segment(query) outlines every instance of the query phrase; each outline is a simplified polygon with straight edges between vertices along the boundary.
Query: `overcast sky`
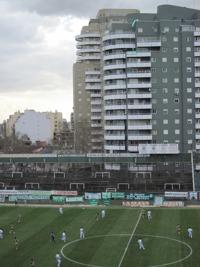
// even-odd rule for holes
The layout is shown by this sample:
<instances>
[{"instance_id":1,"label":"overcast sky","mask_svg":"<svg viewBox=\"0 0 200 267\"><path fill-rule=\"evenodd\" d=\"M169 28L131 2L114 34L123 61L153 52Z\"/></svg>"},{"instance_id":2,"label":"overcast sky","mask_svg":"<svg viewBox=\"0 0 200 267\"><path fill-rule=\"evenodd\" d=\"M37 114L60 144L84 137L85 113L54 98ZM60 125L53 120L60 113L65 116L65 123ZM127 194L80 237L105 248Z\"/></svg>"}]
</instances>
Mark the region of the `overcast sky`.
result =
<instances>
[{"instance_id":1,"label":"overcast sky","mask_svg":"<svg viewBox=\"0 0 200 267\"><path fill-rule=\"evenodd\" d=\"M79 34L82 26L87 25L90 18L94 18L100 8L134 8L138 9L142 12L156 12L157 5L164 4L171 4L200 9L200 3L196 0L117 0L0 0L0 122L8 118L8 116L18 110L33 109L37 111L53 111L57 110L63 112L63 116L69 120L73 105L72 63L76 61L75 48L75 36Z\"/></svg>"}]
</instances>

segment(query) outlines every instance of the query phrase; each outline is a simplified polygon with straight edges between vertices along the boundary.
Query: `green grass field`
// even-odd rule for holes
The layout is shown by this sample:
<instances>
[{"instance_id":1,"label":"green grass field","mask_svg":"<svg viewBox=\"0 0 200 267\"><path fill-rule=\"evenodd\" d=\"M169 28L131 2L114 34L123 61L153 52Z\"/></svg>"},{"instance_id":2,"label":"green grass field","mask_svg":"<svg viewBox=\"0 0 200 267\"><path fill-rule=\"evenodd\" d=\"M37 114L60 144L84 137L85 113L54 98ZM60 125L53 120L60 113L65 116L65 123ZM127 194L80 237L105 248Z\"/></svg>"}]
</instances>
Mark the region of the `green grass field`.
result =
<instances>
[{"instance_id":1,"label":"green grass field","mask_svg":"<svg viewBox=\"0 0 200 267\"><path fill-rule=\"evenodd\" d=\"M97 208L65 208L63 216L59 214L58 209L52 208L8 207L0 206L0 228L5 229L5 238L0 241L0 267L26 267L31 266L30 261L32 256L35 256L36 267L51 267L56 266L55 254L62 249L63 253L61 266L72 267L78 266L105 267L130 267L135 266L139 267L172 266L187 266L196 267L200 266L200 209L152 209L152 221L148 222L147 218L140 217L141 209L109 208L106 209L106 218L96 221L96 213L101 210ZM10 224L15 224L16 237L19 239L19 249L16 250L12 234L9 234ZM79 229L82 225L86 231L86 238L83 240L79 240ZM140 237L144 240L145 251L139 251L137 241ZM64 244L61 240L61 233L64 229L67 232L68 242ZM186 230L189 225L193 228L193 239L188 239ZM56 243L50 242L50 231L54 231L56 235ZM182 230L180 236L176 234L176 225L180 223ZM18 214L22 214L22 223L17 223Z\"/></svg>"}]
</instances>

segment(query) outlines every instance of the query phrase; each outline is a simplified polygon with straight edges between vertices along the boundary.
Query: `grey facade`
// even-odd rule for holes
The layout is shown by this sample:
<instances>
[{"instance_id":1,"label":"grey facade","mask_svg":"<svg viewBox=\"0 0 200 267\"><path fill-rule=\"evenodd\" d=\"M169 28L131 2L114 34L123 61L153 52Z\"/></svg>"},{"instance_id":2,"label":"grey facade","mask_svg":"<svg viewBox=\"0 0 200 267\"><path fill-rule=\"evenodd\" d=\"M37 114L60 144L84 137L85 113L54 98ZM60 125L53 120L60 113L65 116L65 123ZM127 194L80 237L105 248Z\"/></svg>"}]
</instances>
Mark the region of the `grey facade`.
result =
<instances>
[{"instance_id":1,"label":"grey facade","mask_svg":"<svg viewBox=\"0 0 200 267\"><path fill-rule=\"evenodd\" d=\"M193 148L199 151L200 147L200 11L176 6L164 5L158 7L156 14L143 14L135 10L100 10L96 19L92 19L87 27L83 27L81 34L77 38L78 42L77 51L79 56L74 66L74 97L75 131L81 131L77 121L81 122L79 113L87 114L82 121L86 120L88 125L87 144L86 152L93 152L120 153L133 152L138 153L138 144L178 144L180 152L187 153ZM77 102L77 93L80 88L87 101ZM81 146L80 134L74 141Z\"/></svg>"}]
</instances>

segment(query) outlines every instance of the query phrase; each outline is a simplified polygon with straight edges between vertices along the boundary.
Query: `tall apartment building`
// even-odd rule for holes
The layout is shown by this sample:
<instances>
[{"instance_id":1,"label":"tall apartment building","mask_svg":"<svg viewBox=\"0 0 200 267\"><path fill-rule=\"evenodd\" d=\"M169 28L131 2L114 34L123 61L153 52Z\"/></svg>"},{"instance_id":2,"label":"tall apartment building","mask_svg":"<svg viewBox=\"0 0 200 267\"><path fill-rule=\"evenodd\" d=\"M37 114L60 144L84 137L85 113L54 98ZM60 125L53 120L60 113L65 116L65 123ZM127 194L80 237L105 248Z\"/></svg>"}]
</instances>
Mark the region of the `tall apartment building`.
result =
<instances>
[{"instance_id":1,"label":"tall apartment building","mask_svg":"<svg viewBox=\"0 0 200 267\"><path fill-rule=\"evenodd\" d=\"M168 5L158 6L157 13L153 14L143 14L135 10L100 10L95 19L91 19L88 26L83 27L80 35L76 37L77 42L77 61L74 65L74 121L76 150L81 151L81 143L84 138L86 152L102 152L111 153L138 152L139 145L148 146L148 144L178 144L180 152L188 152L192 149L200 150L200 11L193 9ZM81 127L81 122L87 130L87 134L83 136L84 132Z\"/></svg>"}]
</instances>

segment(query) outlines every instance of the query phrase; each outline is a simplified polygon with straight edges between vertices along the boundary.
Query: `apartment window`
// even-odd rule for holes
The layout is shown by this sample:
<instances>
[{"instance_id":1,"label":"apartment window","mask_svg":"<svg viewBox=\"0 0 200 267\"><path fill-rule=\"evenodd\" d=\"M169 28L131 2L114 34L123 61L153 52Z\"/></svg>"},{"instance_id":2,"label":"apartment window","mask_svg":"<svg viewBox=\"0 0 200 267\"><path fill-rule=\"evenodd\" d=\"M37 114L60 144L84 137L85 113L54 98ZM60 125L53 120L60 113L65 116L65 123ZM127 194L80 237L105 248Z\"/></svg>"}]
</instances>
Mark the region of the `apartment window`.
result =
<instances>
[{"instance_id":1,"label":"apartment window","mask_svg":"<svg viewBox=\"0 0 200 267\"><path fill-rule=\"evenodd\" d=\"M191 41L191 37L186 37L186 41L188 42Z\"/></svg>"},{"instance_id":2,"label":"apartment window","mask_svg":"<svg viewBox=\"0 0 200 267\"><path fill-rule=\"evenodd\" d=\"M177 53L179 51L178 47L174 47L173 50L173 52Z\"/></svg>"},{"instance_id":3,"label":"apartment window","mask_svg":"<svg viewBox=\"0 0 200 267\"><path fill-rule=\"evenodd\" d=\"M79 89L78 94L82 94L82 90L81 92Z\"/></svg>"},{"instance_id":4,"label":"apartment window","mask_svg":"<svg viewBox=\"0 0 200 267\"><path fill-rule=\"evenodd\" d=\"M191 52L191 47L186 47L186 52Z\"/></svg>"},{"instance_id":5,"label":"apartment window","mask_svg":"<svg viewBox=\"0 0 200 267\"><path fill-rule=\"evenodd\" d=\"M179 98L174 98L174 102L177 103L179 103Z\"/></svg>"},{"instance_id":6,"label":"apartment window","mask_svg":"<svg viewBox=\"0 0 200 267\"><path fill-rule=\"evenodd\" d=\"M167 62L167 58L165 56L163 59L162 57L162 62Z\"/></svg>"},{"instance_id":7,"label":"apartment window","mask_svg":"<svg viewBox=\"0 0 200 267\"><path fill-rule=\"evenodd\" d=\"M157 104L157 99L152 99L152 104Z\"/></svg>"},{"instance_id":8,"label":"apartment window","mask_svg":"<svg viewBox=\"0 0 200 267\"><path fill-rule=\"evenodd\" d=\"M156 68L151 68L151 72L154 73L156 72Z\"/></svg>"},{"instance_id":9,"label":"apartment window","mask_svg":"<svg viewBox=\"0 0 200 267\"><path fill-rule=\"evenodd\" d=\"M192 119L187 119L187 124L192 124Z\"/></svg>"},{"instance_id":10,"label":"apartment window","mask_svg":"<svg viewBox=\"0 0 200 267\"><path fill-rule=\"evenodd\" d=\"M165 36L163 36L162 39L163 42L167 42L167 37Z\"/></svg>"},{"instance_id":11,"label":"apartment window","mask_svg":"<svg viewBox=\"0 0 200 267\"><path fill-rule=\"evenodd\" d=\"M175 132L176 135L180 134L180 130L178 129L176 129Z\"/></svg>"},{"instance_id":12,"label":"apartment window","mask_svg":"<svg viewBox=\"0 0 200 267\"><path fill-rule=\"evenodd\" d=\"M167 83L168 81L168 79L166 78L162 78L162 83Z\"/></svg>"},{"instance_id":13,"label":"apartment window","mask_svg":"<svg viewBox=\"0 0 200 267\"><path fill-rule=\"evenodd\" d=\"M156 62L156 58L151 58L151 62Z\"/></svg>"},{"instance_id":14,"label":"apartment window","mask_svg":"<svg viewBox=\"0 0 200 267\"><path fill-rule=\"evenodd\" d=\"M175 58L172 60L176 63L179 62L179 58Z\"/></svg>"},{"instance_id":15,"label":"apartment window","mask_svg":"<svg viewBox=\"0 0 200 267\"><path fill-rule=\"evenodd\" d=\"M187 88L187 93L192 93L192 88Z\"/></svg>"},{"instance_id":16,"label":"apartment window","mask_svg":"<svg viewBox=\"0 0 200 267\"><path fill-rule=\"evenodd\" d=\"M187 98L187 103L192 103L192 98Z\"/></svg>"},{"instance_id":17,"label":"apartment window","mask_svg":"<svg viewBox=\"0 0 200 267\"><path fill-rule=\"evenodd\" d=\"M193 131L191 130L187 130L187 134L190 135L191 135Z\"/></svg>"},{"instance_id":18,"label":"apartment window","mask_svg":"<svg viewBox=\"0 0 200 267\"><path fill-rule=\"evenodd\" d=\"M192 78L187 78L186 82L187 80L187 83L191 83L192 82Z\"/></svg>"},{"instance_id":19,"label":"apartment window","mask_svg":"<svg viewBox=\"0 0 200 267\"><path fill-rule=\"evenodd\" d=\"M163 140L163 143L167 144L168 142L168 140Z\"/></svg>"},{"instance_id":20,"label":"apartment window","mask_svg":"<svg viewBox=\"0 0 200 267\"><path fill-rule=\"evenodd\" d=\"M169 27L164 27L163 32L165 33L169 32Z\"/></svg>"},{"instance_id":21,"label":"apartment window","mask_svg":"<svg viewBox=\"0 0 200 267\"><path fill-rule=\"evenodd\" d=\"M192 68L191 67L187 67L186 71L189 73L192 72Z\"/></svg>"},{"instance_id":22,"label":"apartment window","mask_svg":"<svg viewBox=\"0 0 200 267\"><path fill-rule=\"evenodd\" d=\"M192 140L188 140L188 144L192 144L193 143Z\"/></svg>"},{"instance_id":23,"label":"apartment window","mask_svg":"<svg viewBox=\"0 0 200 267\"><path fill-rule=\"evenodd\" d=\"M179 119L175 119L175 124L180 124L180 120Z\"/></svg>"},{"instance_id":24,"label":"apartment window","mask_svg":"<svg viewBox=\"0 0 200 267\"><path fill-rule=\"evenodd\" d=\"M180 109L174 109L175 114L178 114L176 115L180 114Z\"/></svg>"},{"instance_id":25,"label":"apartment window","mask_svg":"<svg viewBox=\"0 0 200 267\"><path fill-rule=\"evenodd\" d=\"M173 39L174 42L178 42L178 37L176 36L174 36Z\"/></svg>"},{"instance_id":26,"label":"apartment window","mask_svg":"<svg viewBox=\"0 0 200 267\"><path fill-rule=\"evenodd\" d=\"M187 113L190 114L192 114L192 109L187 109Z\"/></svg>"},{"instance_id":27,"label":"apartment window","mask_svg":"<svg viewBox=\"0 0 200 267\"><path fill-rule=\"evenodd\" d=\"M152 109L152 113L155 114L157 113L157 110L156 109Z\"/></svg>"},{"instance_id":28,"label":"apartment window","mask_svg":"<svg viewBox=\"0 0 200 267\"><path fill-rule=\"evenodd\" d=\"M166 94L168 93L168 88L163 88L163 93Z\"/></svg>"},{"instance_id":29,"label":"apartment window","mask_svg":"<svg viewBox=\"0 0 200 267\"><path fill-rule=\"evenodd\" d=\"M164 121L163 119L163 124L166 124L164 125L168 124L168 120L166 118Z\"/></svg>"},{"instance_id":30,"label":"apartment window","mask_svg":"<svg viewBox=\"0 0 200 267\"><path fill-rule=\"evenodd\" d=\"M191 61L191 57L186 57L186 62L190 63Z\"/></svg>"},{"instance_id":31,"label":"apartment window","mask_svg":"<svg viewBox=\"0 0 200 267\"><path fill-rule=\"evenodd\" d=\"M177 33L179 32L179 28L176 27L175 30L176 34Z\"/></svg>"},{"instance_id":32,"label":"apartment window","mask_svg":"<svg viewBox=\"0 0 200 267\"><path fill-rule=\"evenodd\" d=\"M163 114L167 115L168 113L168 109L163 109Z\"/></svg>"},{"instance_id":33,"label":"apartment window","mask_svg":"<svg viewBox=\"0 0 200 267\"><path fill-rule=\"evenodd\" d=\"M83 100L80 98L77 100L80 102Z\"/></svg>"},{"instance_id":34,"label":"apartment window","mask_svg":"<svg viewBox=\"0 0 200 267\"><path fill-rule=\"evenodd\" d=\"M152 120L152 124L155 125L157 124L157 121L156 120Z\"/></svg>"},{"instance_id":35,"label":"apartment window","mask_svg":"<svg viewBox=\"0 0 200 267\"><path fill-rule=\"evenodd\" d=\"M163 104L167 104L168 103L168 99L164 98L163 100Z\"/></svg>"},{"instance_id":36,"label":"apartment window","mask_svg":"<svg viewBox=\"0 0 200 267\"><path fill-rule=\"evenodd\" d=\"M174 78L174 83L179 83L179 78Z\"/></svg>"},{"instance_id":37,"label":"apartment window","mask_svg":"<svg viewBox=\"0 0 200 267\"><path fill-rule=\"evenodd\" d=\"M180 143L180 140L175 140L175 143Z\"/></svg>"},{"instance_id":38,"label":"apartment window","mask_svg":"<svg viewBox=\"0 0 200 267\"><path fill-rule=\"evenodd\" d=\"M157 130L153 130L152 133L153 135L157 135Z\"/></svg>"},{"instance_id":39,"label":"apartment window","mask_svg":"<svg viewBox=\"0 0 200 267\"><path fill-rule=\"evenodd\" d=\"M138 33L143 33L143 28L139 27L138 29Z\"/></svg>"},{"instance_id":40,"label":"apartment window","mask_svg":"<svg viewBox=\"0 0 200 267\"><path fill-rule=\"evenodd\" d=\"M163 134L166 135L168 135L168 130L166 128L164 131L163 129Z\"/></svg>"},{"instance_id":41,"label":"apartment window","mask_svg":"<svg viewBox=\"0 0 200 267\"><path fill-rule=\"evenodd\" d=\"M162 68L162 72L165 73L167 72L167 68Z\"/></svg>"},{"instance_id":42,"label":"apartment window","mask_svg":"<svg viewBox=\"0 0 200 267\"><path fill-rule=\"evenodd\" d=\"M174 88L174 93L175 95L179 95L179 88Z\"/></svg>"}]
</instances>

